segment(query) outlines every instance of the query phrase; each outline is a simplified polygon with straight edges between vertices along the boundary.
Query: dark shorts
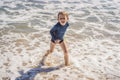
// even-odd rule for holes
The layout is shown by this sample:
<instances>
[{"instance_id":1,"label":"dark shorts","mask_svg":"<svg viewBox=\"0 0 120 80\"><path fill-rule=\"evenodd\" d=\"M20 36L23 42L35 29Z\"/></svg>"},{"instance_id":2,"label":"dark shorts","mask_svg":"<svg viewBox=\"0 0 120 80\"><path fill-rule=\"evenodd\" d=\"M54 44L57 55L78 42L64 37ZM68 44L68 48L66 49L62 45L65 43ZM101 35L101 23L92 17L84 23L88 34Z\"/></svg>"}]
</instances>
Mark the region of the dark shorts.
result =
<instances>
[{"instance_id":1,"label":"dark shorts","mask_svg":"<svg viewBox=\"0 0 120 80\"><path fill-rule=\"evenodd\" d=\"M54 40L50 40L54 43L56 42ZM58 43L62 43L64 41L62 40Z\"/></svg>"}]
</instances>

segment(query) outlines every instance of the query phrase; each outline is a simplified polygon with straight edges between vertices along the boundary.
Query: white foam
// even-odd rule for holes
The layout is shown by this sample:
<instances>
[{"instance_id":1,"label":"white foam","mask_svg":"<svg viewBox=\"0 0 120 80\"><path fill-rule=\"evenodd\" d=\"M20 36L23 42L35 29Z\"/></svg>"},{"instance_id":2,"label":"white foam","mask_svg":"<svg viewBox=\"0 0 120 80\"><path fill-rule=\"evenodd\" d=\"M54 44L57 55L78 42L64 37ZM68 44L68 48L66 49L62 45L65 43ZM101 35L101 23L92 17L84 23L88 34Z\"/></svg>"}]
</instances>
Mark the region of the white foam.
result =
<instances>
[{"instance_id":1,"label":"white foam","mask_svg":"<svg viewBox=\"0 0 120 80\"><path fill-rule=\"evenodd\" d=\"M46 73L42 73L38 74L39 78L37 79L43 79L45 76L47 80L54 76L58 80L67 79L86 80L90 77L91 79L98 80L109 78L111 78L113 74L115 74L114 78L118 78L115 80L119 80L119 75L120 77L119 70L120 70L119 65L120 50L119 41L120 30L119 25L120 27L119 20L119 0L107 0L109 1L103 0L80 0L67 0L69 1L63 0L59 0L60 3L53 4L58 0L46 0L45 3L37 3L33 1L28 1L24 0L20 1L10 0L3 0L5 1L0 1L0 6L8 6L4 8L4 9L9 12L9 14L3 11L2 12L0 16L0 51L1 55L0 57L1 61L0 66L0 75L0 79L2 80L2 77L8 76L13 80L20 75L18 71L25 70L25 73L34 67L30 67L38 65L38 63L42 58L42 57L49 48L50 40L50 36L49 31L52 26L57 23L57 13L62 10L68 11L69 15L69 23L72 24L68 29L69 33L65 35L66 39L68 43L69 50L69 54L71 65L67 67L60 68L60 70L56 70ZM36 32L31 32L27 33L17 32L19 33L12 32L13 28L14 30L16 29L14 25L7 25L10 23L18 23L20 22L24 22L28 23L27 27L29 27L39 30ZM53 58L51 62L57 61L58 63L56 64L63 63L64 62L63 53L57 46L54 52L53 53ZM24 7L26 7L26 9L13 9L17 7L17 4L21 4ZM86 20L90 17L94 17L99 20L98 21ZM106 27L105 24L113 25L112 26L109 30L109 26ZM109 14L109 10L113 12L113 14ZM112 20L116 20L119 22L112 22ZM48 66L43 66L43 68L46 67L50 67ZM41 0L34 0L39 2ZM4 2L8 2L5 5ZM112 28L116 28L113 31ZM33 21L34 24L30 23ZM55 59L60 58L57 60ZM51 4L48 3L51 2ZM118 37L115 36L118 35ZM41 7L38 6L43 6ZM17 14L14 13L19 13ZM58 72L59 74L56 73Z\"/></svg>"}]
</instances>

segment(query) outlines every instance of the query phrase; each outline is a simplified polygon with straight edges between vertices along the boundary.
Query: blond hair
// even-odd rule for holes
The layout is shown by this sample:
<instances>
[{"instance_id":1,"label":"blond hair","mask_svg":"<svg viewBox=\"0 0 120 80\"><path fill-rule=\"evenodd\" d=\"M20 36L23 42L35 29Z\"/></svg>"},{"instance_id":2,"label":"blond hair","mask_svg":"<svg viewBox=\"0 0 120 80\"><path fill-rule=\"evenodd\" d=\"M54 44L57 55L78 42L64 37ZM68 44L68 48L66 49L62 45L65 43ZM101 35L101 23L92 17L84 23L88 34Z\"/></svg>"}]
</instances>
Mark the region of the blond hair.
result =
<instances>
[{"instance_id":1,"label":"blond hair","mask_svg":"<svg viewBox=\"0 0 120 80\"><path fill-rule=\"evenodd\" d=\"M59 15L63 15L67 17L68 20L69 18L68 13L64 11L62 11L58 13L58 17L59 19Z\"/></svg>"}]
</instances>

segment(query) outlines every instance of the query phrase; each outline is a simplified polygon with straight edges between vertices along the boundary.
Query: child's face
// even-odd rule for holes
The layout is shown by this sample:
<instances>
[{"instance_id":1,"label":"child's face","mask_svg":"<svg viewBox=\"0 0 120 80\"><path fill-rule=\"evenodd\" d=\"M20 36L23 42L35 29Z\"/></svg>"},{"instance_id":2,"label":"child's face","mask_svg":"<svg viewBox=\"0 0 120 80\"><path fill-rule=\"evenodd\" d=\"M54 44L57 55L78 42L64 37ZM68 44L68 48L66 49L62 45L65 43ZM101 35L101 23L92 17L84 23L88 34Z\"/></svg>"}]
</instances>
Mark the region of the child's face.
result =
<instances>
[{"instance_id":1,"label":"child's face","mask_svg":"<svg viewBox=\"0 0 120 80\"><path fill-rule=\"evenodd\" d=\"M68 18L64 15L60 14L58 17L58 21L63 27L65 25L68 20Z\"/></svg>"}]
</instances>

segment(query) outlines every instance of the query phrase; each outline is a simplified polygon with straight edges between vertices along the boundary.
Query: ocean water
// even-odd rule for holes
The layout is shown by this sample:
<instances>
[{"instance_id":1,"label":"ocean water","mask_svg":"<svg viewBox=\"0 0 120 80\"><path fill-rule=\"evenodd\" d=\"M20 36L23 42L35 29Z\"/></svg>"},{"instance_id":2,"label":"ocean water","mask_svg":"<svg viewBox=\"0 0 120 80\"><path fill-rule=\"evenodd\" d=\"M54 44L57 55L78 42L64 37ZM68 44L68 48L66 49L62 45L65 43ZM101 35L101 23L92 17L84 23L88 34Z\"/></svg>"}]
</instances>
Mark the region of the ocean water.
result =
<instances>
[{"instance_id":1,"label":"ocean water","mask_svg":"<svg viewBox=\"0 0 120 80\"><path fill-rule=\"evenodd\" d=\"M60 11L66 11L69 13L69 17L70 17L69 23L72 24L71 29L75 29L77 33L81 32L86 35L91 35L92 37L97 35L96 32L99 35L102 35L106 37L110 37L119 38L119 34L120 30L119 26L120 22L120 8L119 10L120 4L119 6L120 2L117 0L76 0L72 1L68 0L69 1L61 0L62 1L56 0L48 0L44 1L40 0L6 0L2 1L2 0L0 2L0 28L1 30L0 35L3 36L4 34L5 33L10 31L11 32L21 32L23 33L35 32L39 30L41 30L41 28L45 28L50 29L57 21L57 13Z\"/></svg>"},{"instance_id":2,"label":"ocean water","mask_svg":"<svg viewBox=\"0 0 120 80\"><path fill-rule=\"evenodd\" d=\"M45 50L49 49L50 36L49 31L54 24L56 24L57 20L57 13L60 11L65 11L69 13L69 20L70 26L66 33L65 38L69 45L68 45L70 50L70 54L75 56L80 55L85 55L89 54L94 55L103 55L104 57L105 58L99 57L95 58L96 60L108 58L109 59L114 59L110 62L108 62L103 60L101 65L105 63L107 67L111 65L111 66L116 65L116 67L112 68L113 74L120 76L118 71L116 70L120 70L119 66L120 66L119 60L120 54L120 1L118 0L0 0L0 56L1 54L0 59L1 59L0 64L0 73L1 79L8 78L4 75L11 76L10 79L13 80L18 76L18 72L17 71L23 68L23 65L22 61L27 63L34 64L38 58L40 54L45 52ZM80 57L78 57L77 60L79 64L75 63L80 67L79 63L80 64L82 64ZM102 80L97 77L93 78L96 80ZM110 71L105 70L108 75ZM110 79L113 80L117 80L115 76L114 79ZM94 59L90 60L94 62ZM89 56L89 58L93 58L92 57ZM103 69L104 75L105 73ZM25 64L28 66L30 65ZM100 69L101 71L101 68L97 68ZM111 56L106 56L109 55ZM16 61L17 58L17 63ZM109 78L110 74L108 77Z\"/></svg>"}]
</instances>

